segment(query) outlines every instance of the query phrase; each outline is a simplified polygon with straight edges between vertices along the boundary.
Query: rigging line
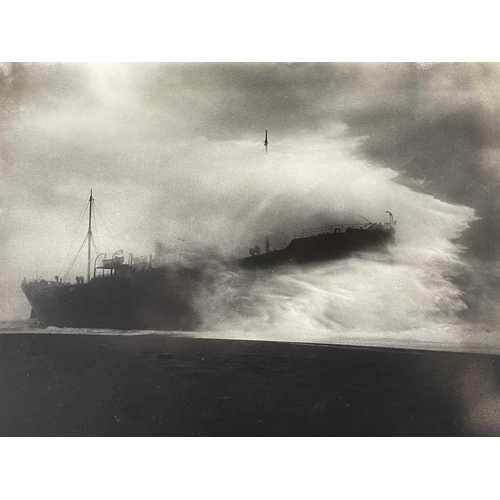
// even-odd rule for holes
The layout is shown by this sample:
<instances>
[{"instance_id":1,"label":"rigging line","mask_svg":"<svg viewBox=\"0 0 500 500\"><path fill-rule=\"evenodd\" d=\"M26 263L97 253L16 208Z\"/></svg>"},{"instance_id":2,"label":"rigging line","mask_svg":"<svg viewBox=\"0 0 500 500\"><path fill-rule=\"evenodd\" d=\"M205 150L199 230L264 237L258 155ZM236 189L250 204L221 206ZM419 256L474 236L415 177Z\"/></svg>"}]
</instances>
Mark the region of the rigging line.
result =
<instances>
[{"instance_id":1,"label":"rigging line","mask_svg":"<svg viewBox=\"0 0 500 500\"><path fill-rule=\"evenodd\" d=\"M119 246L113 236L110 232L108 227L105 225L107 230L108 236L107 240L113 245L116 247L114 248L118 248ZM108 250L112 252L114 250L111 250L109 246L102 243ZM100 243L101 242L103 241L101 238L102 235L99 233L98 235ZM104 221L102 217L99 212L99 218L100 216L102 222L104 223Z\"/></svg>"},{"instance_id":2,"label":"rigging line","mask_svg":"<svg viewBox=\"0 0 500 500\"><path fill-rule=\"evenodd\" d=\"M76 264L78 260L81 255L84 245L87 239L87 237L82 244L82 245L76 259L75 260L71 269L68 275L68 280L70 280L71 276L71 274L73 271Z\"/></svg>"},{"instance_id":3,"label":"rigging line","mask_svg":"<svg viewBox=\"0 0 500 500\"><path fill-rule=\"evenodd\" d=\"M80 251L75 257L72 262L71 267L64 273L62 281L65 282L67 282L69 277L69 275L73 268L76 262L80 255ZM85 238L85 240L84 243L86 240Z\"/></svg>"},{"instance_id":4,"label":"rigging line","mask_svg":"<svg viewBox=\"0 0 500 500\"><path fill-rule=\"evenodd\" d=\"M112 253L113 253L113 250L108 246L102 242L99 237L96 237L97 243L99 247L99 248L103 248Z\"/></svg>"},{"instance_id":5,"label":"rigging line","mask_svg":"<svg viewBox=\"0 0 500 500\"><path fill-rule=\"evenodd\" d=\"M74 235L70 246L64 260L59 273L60 275L64 267L64 266L70 253L75 240L77 236L87 209L89 203L88 199L85 204L84 208L81 214L79 224L77 230L76 230Z\"/></svg>"},{"instance_id":6,"label":"rigging line","mask_svg":"<svg viewBox=\"0 0 500 500\"><path fill-rule=\"evenodd\" d=\"M80 257L83 248L88 239L88 234L87 234L84 239L77 253L73 259L71 265L68 269L64 274L64 281L68 278L73 269L77 262Z\"/></svg>"},{"instance_id":7,"label":"rigging line","mask_svg":"<svg viewBox=\"0 0 500 500\"><path fill-rule=\"evenodd\" d=\"M100 253L96 245L96 241L95 243L94 238L93 235L91 239L93 247L96 254L97 256Z\"/></svg>"},{"instance_id":8,"label":"rigging line","mask_svg":"<svg viewBox=\"0 0 500 500\"><path fill-rule=\"evenodd\" d=\"M93 221L94 228L93 237L94 235L98 245L102 245L101 240L98 229L97 222L97 217L94 216Z\"/></svg>"},{"instance_id":9,"label":"rigging line","mask_svg":"<svg viewBox=\"0 0 500 500\"><path fill-rule=\"evenodd\" d=\"M84 246L87 241L88 236L86 236L76 256L73 261L72 265L70 269L67 273L65 273L63 281L65 281L70 278L71 273L81 253Z\"/></svg>"},{"instance_id":10,"label":"rigging line","mask_svg":"<svg viewBox=\"0 0 500 500\"><path fill-rule=\"evenodd\" d=\"M366 221L371 224L371 221L370 221L361 215L356 212L355 211L356 215L357 215Z\"/></svg>"},{"instance_id":11,"label":"rigging line","mask_svg":"<svg viewBox=\"0 0 500 500\"><path fill-rule=\"evenodd\" d=\"M91 239L94 250L96 253L96 255L100 253L100 248L101 244L98 237L96 235L92 234L92 239Z\"/></svg>"},{"instance_id":12,"label":"rigging line","mask_svg":"<svg viewBox=\"0 0 500 500\"><path fill-rule=\"evenodd\" d=\"M92 234L92 239L94 247L94 250L96 250L96 245L97 247L97 248L101 249L101 247L105 247L104 246L101 241L98 234L96 228L95 230ZM100 252L101 251L97 252L100 253Z\"/></svg>"},{"instance_id":13,"label":"rigging line","mask_svg":"<svg viewBox=\"0 0 500 500\"><path fill-rule=\"evenodd\" d=\"M104 248L109 252L113 252L109 246L105 244L101 237L97 228L97 217L94 217L94 231L92 234L92 242L94 245L94 249L97 253L101 253L101 249Z\"/></svg>"},{"instance_id":14,"label":"rigging line","mask_svg":"<svg viewBox=\"0 0 500 500\"><path fill-rule=\"evenodd\" d=\"M97 206L94 203L94 206L100 218L108 232L115 245L117 243L117 241L113 236L102 216ZM121 245L116 245L118 247Z\"/></svg>"},{"instance_id":15,"label":"rigging line","mask_svg":"<svg viewBox=\"0 0 500 500\"><path fill-rule=\"evenodd\" d=\"M93 230L92 234L94 235L95 234L96 239L99 240L98 235L98 231L96 221L95 213L94 211L94 216L92 220L93 226Z\"/></svg>"},{"instance_id":16,"label":"rigging line","mask_svg":"<svg viewBox=\"0 0 500 500\"><path fill-rule=\"evenodd\" d=\"M100 234L99 234L96 217L94 217L94 224L95 234L97 242L98 245L103 247L107 250L111 252L113 252L112 251L109 246L106 245L101 238ZM95 200L94 203L95 205Z\"/></svg>"},{"instance_id":17,"label":"rigging line","mask_svg":"<svg viewBox=\"0 0 500 500\"><path fill-rule=\"evenodd\" d=\"M95 240L100 247L101 243L99 235L97 225L96 218L94 215L93 222L93 227L94 229L92 235L94 240L95 237ZM95 246L95 241L94 244Z\"/></svg>"},{"instance_id":18,"label":"rigging line","mask_svg":"<svg viewBox=\"0 0 500 500\"><path fill-rule=\"evenodd\" d=\"M87 210L87 206L89 205L89 200L87 200L83 210L81 214L79 224L77 229L74 235L70 246L64 260L59 272L59 276L60 276L63 270L74 243L77 235L82 223L85 214Z\"/></svg>"}]
</instances>

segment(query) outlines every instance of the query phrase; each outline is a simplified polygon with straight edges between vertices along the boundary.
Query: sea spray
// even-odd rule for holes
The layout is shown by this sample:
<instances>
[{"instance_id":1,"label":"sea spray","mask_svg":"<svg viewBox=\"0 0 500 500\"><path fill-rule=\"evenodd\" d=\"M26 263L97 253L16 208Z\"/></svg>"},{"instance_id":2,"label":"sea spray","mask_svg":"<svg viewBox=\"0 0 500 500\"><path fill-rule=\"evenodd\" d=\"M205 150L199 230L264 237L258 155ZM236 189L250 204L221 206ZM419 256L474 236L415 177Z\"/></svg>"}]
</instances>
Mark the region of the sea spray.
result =
<instances>
[{"instance_id":1,"label":"sea spray","mask_svg":"<svg viewBox=\"0 0 500 500\"><path fill-rule=\"evenodd\" d=\"M402 262L377 260L370 255L326 263L303 266L293 266L267 271L236 273L228 271L219 275L215 295L205 295L201 307L205 314L204 330L258 332L270 339L289 335L292 340L305 339L309 336L327 338L330 334L335 336L360 332L381 332L394 334L419 328L458 323L456 313L466 307L461 298L461 291L442 275L445 270L450 273L455 266L440 268L434 263L421 267Z\"/></svg>"},{"instance_id":2,"label":"sea spray","mask_svg":"<svg viewBox=\"0 0 500 500\"><path fill-rule=\"evenodd\" d=\"M376 222L386 216L384 211L389 209L397 220L397 242L387 255L364 254L352 256L347 259L303 266L288 266L267 271L241 273L218 268L215 287L202 293L198 300L204 319L203 329L217 335L300 341L317 340L330 341L356 335L407 340L414 335L439 341L443 331L459 331L461 323L458 313L467 308L455 278L468 271L468 264L463 258L464 249L455 241L475 218L474 211L468 207L450 204L398 184L396 172L352 158L336 144L318 148L307 158L295 144L287 155L279 155L251 172L244 171L240 179L232 178L234 193L243 192L243 185L249 186L245 201L253 200L254 209L240 211L241 224L232 226L225 214L227 226L248 231L250 247L258 235L270 234L277 248L283 248L293 236L293 230L305 229L308 224L353 222L363 215ZM259 192L263 195L260 201L256 197Z\"/></svg>"}]
</instances>

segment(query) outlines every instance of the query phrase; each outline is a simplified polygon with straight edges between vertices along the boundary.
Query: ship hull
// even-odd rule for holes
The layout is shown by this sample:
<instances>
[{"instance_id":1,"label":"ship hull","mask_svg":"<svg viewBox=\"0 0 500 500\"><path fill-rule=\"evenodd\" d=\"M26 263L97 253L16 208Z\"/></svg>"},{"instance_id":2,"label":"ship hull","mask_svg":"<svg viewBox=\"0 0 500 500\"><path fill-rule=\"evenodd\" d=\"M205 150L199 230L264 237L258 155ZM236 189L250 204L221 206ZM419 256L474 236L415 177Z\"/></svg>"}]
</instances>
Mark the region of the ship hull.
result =
<instances>
[{"instance_id":1,"label":"ship hull","mask_svg":"<svg viewBox=\"0 0 500 500\"><path fill-rule=\"evenodd\" d=\"M56 286L44 282L23 284L23 290L41 325L46 326L81 328L118 329L128 330L133 329L153 329L186 330L196 329L201 324L193 303L193 297L200 285L200 273L192 269L186 269L173 271L165 269L156 269L117 276L96 278L85 284L65 285Z\"/></svg>"},{"instance_id":2,"label":"ship hull","mask_svg":"<svg viewBox=\"0 0 500 500\"><path fill-rule=\"evenodd\" d=\"M174 265L137 271L125 265L112 276L94 278L89 283L69 285L42 281L22 284L22 288L41 325L61 327L132 330L198 330L202 325L199 297L216 292L217 282L217 266L213 267L213 262L190 267ZM322 234L292 240L286 248L237 260L227 264L231 270L251 274L260 269L268 271L286 265L301 265L314 262L344 258L357 251L377 251L385 248L394 241L394 230L353 230L339 233ZM258 279L263 279L265 274L258 274Z\"/></svg>"},{"instance_id":3,"label":"ship hull","mask_svg":"<svg viewBox=\"0 0 500 500\"><path fill-rule=\"evenodd\" d=\"M349 229L344 232L329 232L292 240L285 249L248 257L237 261L240 267L249 269L256 268L265 268L284 265L289 263L301 265L309 263L346 258L356 252L366 252L383 250L389 245L395 242L395 230L375 230Z\"/></svg>"}]
</instances>

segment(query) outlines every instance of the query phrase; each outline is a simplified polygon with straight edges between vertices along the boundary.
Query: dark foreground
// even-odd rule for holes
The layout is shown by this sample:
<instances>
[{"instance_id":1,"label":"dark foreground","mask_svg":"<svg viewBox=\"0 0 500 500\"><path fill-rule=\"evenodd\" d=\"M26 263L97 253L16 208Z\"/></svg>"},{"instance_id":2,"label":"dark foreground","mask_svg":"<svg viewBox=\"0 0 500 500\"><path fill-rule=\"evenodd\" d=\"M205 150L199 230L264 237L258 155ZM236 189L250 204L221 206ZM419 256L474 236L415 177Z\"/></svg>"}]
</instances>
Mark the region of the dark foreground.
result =
<instances>
[{"instance_id":1,"label":"dark foreground","mask_svg":"<svg viewBox=\"0 0 500 500\"><path fill-rule=\"evenodd\" d=\"M494 355L354 348L277 343L230 341L173 337L154 335L132 337L46 334L0 334L0 434L24 436L140 436L245 435L328 436L361 435L365 436L500 435L500 386L499 357Z\"/></svg>"}]
</instances>

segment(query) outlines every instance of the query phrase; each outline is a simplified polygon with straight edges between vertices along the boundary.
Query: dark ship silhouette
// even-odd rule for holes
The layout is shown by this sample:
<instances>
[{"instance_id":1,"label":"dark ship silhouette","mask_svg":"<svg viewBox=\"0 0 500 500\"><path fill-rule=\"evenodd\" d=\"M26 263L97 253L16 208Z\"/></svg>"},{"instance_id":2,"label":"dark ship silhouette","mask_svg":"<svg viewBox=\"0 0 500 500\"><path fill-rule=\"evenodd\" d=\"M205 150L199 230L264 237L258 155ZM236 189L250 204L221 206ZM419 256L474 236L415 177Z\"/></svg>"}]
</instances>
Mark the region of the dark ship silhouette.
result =
<instances>
[{"instance_id":1,"label":"dark ship silhouette","mask_svg":"<svg viewBox=\"0 0 500 500\"><path fill-rule=\"evenodd\" d=\"M109 260L101 253L95 259L91 278L92 221L94 200L91 192L89 202L89 224L86 238L80 250L87 241L87 281L80 275L73 284L56 276L54 282L36 279L29 282L23 280L22 289L32 308L32 317L36 317L42 326L131 330L141 329L168 330L195 330L203 324L197 301L200 293L210 293L212 287L216 287L216 272L223 266L237 272L250 273L261 270L272 273L275 268L287 265L302 265L310 263L345 258L354 252L382 250L395 241L395 223L389 211L390 223L346 224L309 229L295 234L289 244L283 249L271 250L268 237L264 254L258 246L251 248L249 256L226 262L206 256L186 262L164 262L161 253L161 244L157 246L154 260L152 255L147 259L133 259L131 254L127 263L119 250ZM265 149L268 144L266 131ZM104 259L97 265L102 255Z\"/></svg>"}]
</instances>

